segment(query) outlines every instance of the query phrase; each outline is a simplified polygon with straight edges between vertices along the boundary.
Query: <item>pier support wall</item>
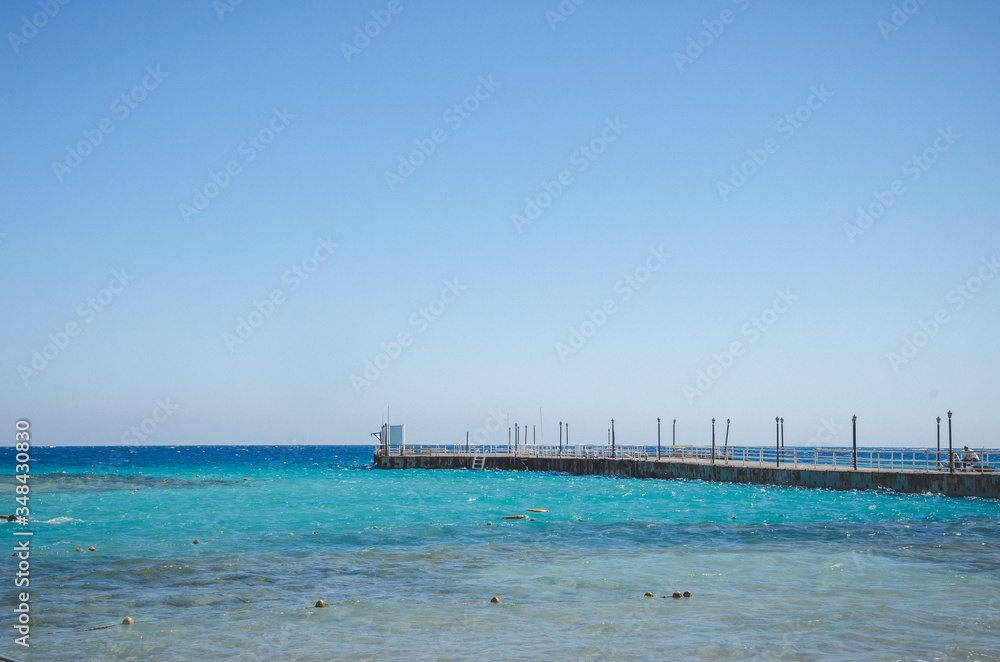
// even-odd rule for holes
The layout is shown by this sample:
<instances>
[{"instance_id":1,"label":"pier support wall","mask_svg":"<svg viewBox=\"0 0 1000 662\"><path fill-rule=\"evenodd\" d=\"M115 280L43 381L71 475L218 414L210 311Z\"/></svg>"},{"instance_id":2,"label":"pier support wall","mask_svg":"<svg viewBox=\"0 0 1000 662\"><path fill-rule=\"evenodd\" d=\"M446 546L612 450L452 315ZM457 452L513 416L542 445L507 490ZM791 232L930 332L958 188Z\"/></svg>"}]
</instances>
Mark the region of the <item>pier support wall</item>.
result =
<instances>
[{"instance_id":1,"label":"pier support wall","mask_svg":"<svg viewBox=\"0 0 1000 662\"><path fill-rule=\"evenodd\" d=\"M503 455L486 457L486 469L549 472L562 472L577 475L617 475L638 478L683 479L722 482L851 490L885 489L903 493L935 493L951 496L976 496L986 498L1000 498L1000 475L992 473L966 473L857 470L846 468L829 469L778 467L752 467L677 461L566 457L517 457ZM473 456L469 455L438 455L416 454L384 456L375 453L375 466L381 469L472 469Z\"/></svg>"}]
</instances>

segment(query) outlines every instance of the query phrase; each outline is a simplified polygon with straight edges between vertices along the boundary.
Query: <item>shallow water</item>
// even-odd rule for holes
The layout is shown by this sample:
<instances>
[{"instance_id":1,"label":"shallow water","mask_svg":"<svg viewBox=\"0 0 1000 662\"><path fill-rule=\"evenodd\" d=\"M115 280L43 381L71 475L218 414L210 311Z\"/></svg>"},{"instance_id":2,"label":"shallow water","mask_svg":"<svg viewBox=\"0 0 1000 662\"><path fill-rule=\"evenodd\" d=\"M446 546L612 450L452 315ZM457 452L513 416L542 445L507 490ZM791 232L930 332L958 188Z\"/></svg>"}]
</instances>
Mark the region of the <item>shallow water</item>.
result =
<instances>
[{"instance_id":1,"label":"shallow water","mask_svg":"<svg viewBox=\"0 0 1000 662\"><path fill-rule=\"evenodd\" d=\"M988 500L618 478L482 471L379 471L371 469L371 447L35 448L32 480L32 647L13 645L12 617L4 618L2 654L18 660L482 660L810 659L1000 660L1000 503ZM1 597L14 606L13 558ZM501 520L502 515L525 514L525 508L549 509L529 520ZM95 631L73 632L119 622L128 614L136 624ZM688 589L689 599L646 598ZM13 511L13 481L0 479ZM308 608L319 598L327 602L325 610Z\"/></svg>"}]
</instances>

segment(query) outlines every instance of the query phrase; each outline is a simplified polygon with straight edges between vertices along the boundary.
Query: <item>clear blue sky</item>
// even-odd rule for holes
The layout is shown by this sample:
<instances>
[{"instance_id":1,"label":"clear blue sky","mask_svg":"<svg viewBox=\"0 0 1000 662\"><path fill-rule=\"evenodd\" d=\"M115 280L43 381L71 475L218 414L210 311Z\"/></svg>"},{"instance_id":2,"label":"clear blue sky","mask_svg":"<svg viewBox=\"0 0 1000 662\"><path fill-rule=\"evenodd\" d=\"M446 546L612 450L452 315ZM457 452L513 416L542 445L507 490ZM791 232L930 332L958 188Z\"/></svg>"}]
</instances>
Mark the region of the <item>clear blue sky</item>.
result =
<instances>
[{"instance_id":1,"label":"clear blue sky","mask_svg":"<svg viewBox=\"0 0 1000 662\"><path fill-rule=\"evenodd\" d=\"M5 2L0 9L3 148L0 152L1 401L6 421L29 416L39 444L134 444L146 418L145 443L367 443L387 407L413 443L457 442L486 424L491 409L529 426L544 412L546 441L557 440L559 420L571 422L573 443L601 442L613 416L621 443L655 442L655 418L676 419L680 443L708 443L711 417L733 420L731 444L773 443L773 416L786 418L786 443L850 445L849 416L857 413L865 445L933 445L934 417L955 410L956 443L997 446L999 280L987 263L1000 253L996 205L1000 140L1000 5L984 1L905 3L879 2L582 2L521 2L294 2L57 3ZM816 436L825 421L844 426L829 441ZM858 207L880 212L881 216L858 224Z\"/></svg>"}]
</instances>

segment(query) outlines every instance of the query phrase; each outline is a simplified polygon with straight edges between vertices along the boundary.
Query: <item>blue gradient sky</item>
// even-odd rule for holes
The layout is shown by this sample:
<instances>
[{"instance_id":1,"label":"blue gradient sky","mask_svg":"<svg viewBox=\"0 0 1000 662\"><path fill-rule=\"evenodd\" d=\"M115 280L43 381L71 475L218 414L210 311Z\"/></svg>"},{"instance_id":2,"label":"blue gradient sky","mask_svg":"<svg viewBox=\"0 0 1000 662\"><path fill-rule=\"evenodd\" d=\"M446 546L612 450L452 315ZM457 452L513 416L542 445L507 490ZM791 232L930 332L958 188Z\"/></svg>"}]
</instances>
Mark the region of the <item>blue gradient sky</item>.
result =
<instances>
[{"instance_id":1,"label":"blue gradient sky","mask_svg":"<svg viewBox=\"0 0 1000 662\"><path fill-rule=\"evenodd\" d=\"M147 420L143 443L366 443L388 406L412 443L457 442L486 425L491 410L530 426L543 408L547 441L556 440L559 420L571 422L573 443L601 442L613 416L621 443L655 442L656 417L677 421L679 443L708 443L711 417L734 420L730 444L771 444L775 414L786 417L786 443L849 445L852 413L865 445L933 445L934 417L954 409L957 444L997 446L999 279L969 283L1000 246L996 212L1000 94L1000 5L983 1L921 4L891 33L893 2L803 3L785 2L583 3L564 21L552 22L552 2L398 3L389 23L348 61L342 50L387 2L244 2L222 16L209 0L170 3L69 3L35 32L22 23L41 10L37 2L8 2L0 6L3 148L0 152L0 307L4 311L0 395L6 419L31 418L37 444L135 444L129 429ZM566 169L572 180L532 224L516 229L512 219ZM844 228L898 180L903 191L865 233L850 240ZM106 119L113 128L61 181L52 168ZM180 212L231 160L240 171L197 216ZM385 175L438 129L439 144L403 182L389 187ZM608 299L615 312L571 355L556 349ZM351 386L387 344L406 332L411 343L368 385ZM282 302L241 344L225 340L274 289ZM949 317L904 363L889 359L940 309ZM736 191L718 191L751 150L768 158ZM617 283L647 264L653 249L671 254L638 290ZM798 298L755 338L754 323L782 290ZM133 278L99 313L88 304L122 268ZM31 362L71 322L80 330L38 371ZM459 125L447 111L476 92L481 77L492 82ZM125 118L113 103L145 80L149 88ZM260 152L243 142L271 124L282 128ZM699 38L707 45L679 70L674 57ZM312 264L318 238L338 244L329 259ZM448 304L435 303L447 280L466 288ZM936 161L914 179L911 159L927 151ZM580 149L594 141L599 154L583 170ZM806 119L793 132L778 122L797 112ZM824 420L846 427L820 440ZM699 370L716 377L697 395ZM743 344L731 364L723 354L735 341ZM286 271L316 267L305 281ZM420 323L421 307L441 313ZM156 84L146 67L168 74Z\"/></svg>"}]
</instances>

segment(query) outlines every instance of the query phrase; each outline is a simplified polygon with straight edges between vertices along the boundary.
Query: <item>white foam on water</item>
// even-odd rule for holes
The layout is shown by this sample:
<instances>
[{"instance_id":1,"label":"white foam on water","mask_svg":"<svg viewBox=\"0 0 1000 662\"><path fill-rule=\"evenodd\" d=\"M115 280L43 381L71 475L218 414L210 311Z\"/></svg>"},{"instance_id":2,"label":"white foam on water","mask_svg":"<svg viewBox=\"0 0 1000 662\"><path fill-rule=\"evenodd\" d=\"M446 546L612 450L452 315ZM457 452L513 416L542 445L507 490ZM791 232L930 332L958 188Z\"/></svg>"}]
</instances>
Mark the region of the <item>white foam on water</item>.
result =
<instances>
[{"instance_id":1,"label":"white foam on water","mask_svg":"<svg viewBox=\"0 0 1000 662\"><path fill-rule=\"evenodd\" d=\"M82 522L83 520L73 518L69 517L61 516L48 520L40 522L43 524L64 524L74 522Z\"/></svg>"}]
</instances>

